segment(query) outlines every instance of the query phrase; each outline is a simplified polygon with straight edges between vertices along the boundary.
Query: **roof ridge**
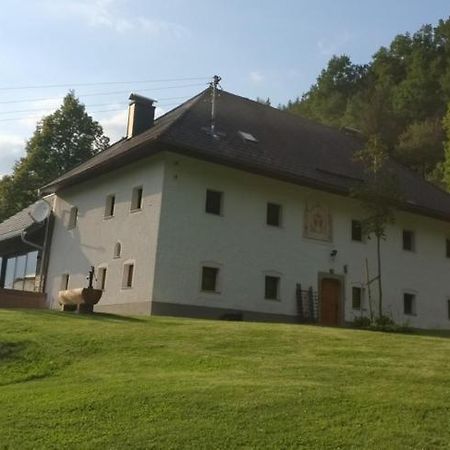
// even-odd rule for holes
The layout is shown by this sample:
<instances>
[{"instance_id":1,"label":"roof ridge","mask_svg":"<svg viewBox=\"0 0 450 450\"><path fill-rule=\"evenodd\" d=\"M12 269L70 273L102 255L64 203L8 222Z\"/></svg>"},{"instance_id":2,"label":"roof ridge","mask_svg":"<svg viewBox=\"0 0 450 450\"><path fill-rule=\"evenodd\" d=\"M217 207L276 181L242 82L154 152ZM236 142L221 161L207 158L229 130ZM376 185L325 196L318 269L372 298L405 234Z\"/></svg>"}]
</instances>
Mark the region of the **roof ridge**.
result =
<instances>
[{"instance_id":1,"label":"roof ridge","mask_svg":"<svg viewBox=\"0 0 450 450\"><path fill-rule=\"evenodd\" d=\"M176 124L183 118L186 114L199 100L204 94L210 90L210 86L196 95L187 100L157 119L159 120L165 117L169 114L174 112L180 108L187 105L190 101L192 103L173 121L160 131L157 135L158 138L163 136Z\"/></svg>"}]
</instances>

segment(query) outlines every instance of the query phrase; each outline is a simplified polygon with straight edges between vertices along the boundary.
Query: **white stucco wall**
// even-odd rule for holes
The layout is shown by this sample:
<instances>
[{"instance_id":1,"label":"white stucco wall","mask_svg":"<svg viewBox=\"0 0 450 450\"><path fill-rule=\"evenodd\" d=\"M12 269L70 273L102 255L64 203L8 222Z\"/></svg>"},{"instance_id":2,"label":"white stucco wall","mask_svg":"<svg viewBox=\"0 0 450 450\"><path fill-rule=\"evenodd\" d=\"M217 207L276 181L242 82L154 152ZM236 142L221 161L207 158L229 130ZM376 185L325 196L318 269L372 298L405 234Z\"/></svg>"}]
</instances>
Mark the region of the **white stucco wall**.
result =
<instances>
[{"instance_id":1,"label":"white stucco wall","mask_svg":"<svg viewBox=\"0 0 450 450\"><path fill-rule=\"evenodd\" d=\"M333 271L344 278L345 320L352 320L356 313L351 306L351 287L365 282L365 258L368 256L372 277L376 272L375 241L371 240L363 243L351 241L351 220L364 218L357 202L348 198L293 185L213 164L168 153L164 181L164 196L159 233L153 301L291 315L296 315L296 284L300 282L305 290L311 286L317 292L319 273ZM445 254L445 239L450 236L449 224L436 220L407 213L399 213L396 224L388 228L388 239L382 243L385 309L398 322L408 322L413 326L427 328L449 328L447 301L450 296L450 261ZM333 222L333 242L321 242L303 237L304 206L308 200L316 200L330 208ZM212 264L220 266L220 294L204 293L200 291L201 266ZM281 301L264 300L264 276L268 271L281 274ZM206 188L224 192L223 217L204 213ZM281 229L266 225L266 202L282 204L283 223ZM403 291L416 294L417 316L403 315ZM402 249L402 228L416 231L416 252L407 252ZM329 257L332 249L339 251L334 261ZM367 311L367 297L364 304Z\"/></svg>"},{"instance_id":2,"label":"white stucco wall","mask_svg":"<svg viewBox=\"0 0 450 450\"><path fill-rule=\"evenodd\" d=\"M100 310L130 313L149 313L153 286L154 269L164 169L164 162L160 156L146 159L62 191L57 196L54 207L55 223L52 240L47 282L48 299L52 307L58 307L57 296L61 288L62 274L70 273L69 288L85 287L87 274L91 266L107 268L106 288L96 310ZM133 187L143 186L143 204L141 211L129 212ZM122 288L123 266L128 262L135 262L133 288ZM116 195L114 217L104 218L106 197L111 194ZM67 226L71 206L78 207L78 222L76 227L70 231ZM119 241L122 246L121 258L113 258L114 244Z\"/></svg>"}]
</instances>

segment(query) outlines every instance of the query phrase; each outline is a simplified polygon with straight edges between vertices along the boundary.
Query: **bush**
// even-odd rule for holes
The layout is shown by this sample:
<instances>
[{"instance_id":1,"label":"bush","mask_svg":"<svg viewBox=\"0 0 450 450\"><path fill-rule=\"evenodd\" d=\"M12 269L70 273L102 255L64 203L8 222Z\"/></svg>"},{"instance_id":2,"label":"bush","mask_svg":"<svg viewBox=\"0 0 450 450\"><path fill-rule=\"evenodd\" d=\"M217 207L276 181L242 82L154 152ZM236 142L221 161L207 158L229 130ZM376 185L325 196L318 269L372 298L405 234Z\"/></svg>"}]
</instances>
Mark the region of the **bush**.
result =
<instances>
[{"instance_id":1,"label":"bush","mask_svg":"<svg viewBox=\"0 0 450 450\"><path fill-rule=\"evenodd\" d=\"M381 329L388 328L396 326L396 325L392 318L391 318L387 316L383 315L384 316L376 317L374 325L377 327Z\"/></svg>"},{"instance_id":2,"label":"bush","mask_svg":"<svg viewBox=\"0 0 450 450\"><path fill-rule=\"evenodd\" d=\"M352 325L356 328L370 330L374 331L391 332L405 333L412 332L412 328L410 327L408 323L399 324L395 323L393 319L387 316L383 316L376 318L372 323L369 317L360 316L355 318Z\"/></svg>"},{"instance_id":3,"label":"bush","mask_svg":"<svg viewBox=\"0 0 450 450\"><path fill-rule=\"evenodd\" d=\"M371 325L371 321L369 317L361 316L359 317L355 317L352 324L354 328L361 328L366 329L370 327Z\"/></svg>"}]
</instances>

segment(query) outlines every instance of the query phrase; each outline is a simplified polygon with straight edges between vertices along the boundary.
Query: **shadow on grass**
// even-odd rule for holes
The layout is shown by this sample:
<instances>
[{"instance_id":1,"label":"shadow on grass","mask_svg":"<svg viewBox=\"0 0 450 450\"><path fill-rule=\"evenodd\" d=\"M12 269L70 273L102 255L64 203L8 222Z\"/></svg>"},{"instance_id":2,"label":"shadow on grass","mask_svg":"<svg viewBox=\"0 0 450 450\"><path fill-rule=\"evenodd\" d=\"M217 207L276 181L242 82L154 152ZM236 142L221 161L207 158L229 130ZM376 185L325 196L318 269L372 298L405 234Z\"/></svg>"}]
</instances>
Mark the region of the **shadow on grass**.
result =
<instances>
[{"instance_id":1,"label":"shadow on grass","mask_svg":"<svg viewBox=\"0 0 450 450\"><path fill-rule=\"evenodd\" d=\"M14 341L0 341L0 363L5 361L12 360L20 359L23 353L27 349L28 342L22 341L24 342Z\"/></svg>"},{"instance_id":2,"label":"shadow on grass","mask_svg":"<svg viewBox=\"0 0 450 450\"><path fill-rule=\"evenodd\" d=\"M65 318L75 320L92 320L97 321L120 322L126 322L141 323L147 320L131 316L124 316L115 314L107 313L103 313L95 312L91 314L80 314L76 312L64 312L55 310L45 309L21 309L15 308L13 309L8 309L23 313L27 315L38 316Z\"/></svg>"},{"instance_id":3,"label":"shadow on grass","mask_svg":"<svg viewBox=\"0 0 450 450\"><path fill-rule=\"evenodd\" d=\"M450 339L450 330L426 330L414 329L411 334L414 335L439 338Z\"/></svg>"}]
</instances>

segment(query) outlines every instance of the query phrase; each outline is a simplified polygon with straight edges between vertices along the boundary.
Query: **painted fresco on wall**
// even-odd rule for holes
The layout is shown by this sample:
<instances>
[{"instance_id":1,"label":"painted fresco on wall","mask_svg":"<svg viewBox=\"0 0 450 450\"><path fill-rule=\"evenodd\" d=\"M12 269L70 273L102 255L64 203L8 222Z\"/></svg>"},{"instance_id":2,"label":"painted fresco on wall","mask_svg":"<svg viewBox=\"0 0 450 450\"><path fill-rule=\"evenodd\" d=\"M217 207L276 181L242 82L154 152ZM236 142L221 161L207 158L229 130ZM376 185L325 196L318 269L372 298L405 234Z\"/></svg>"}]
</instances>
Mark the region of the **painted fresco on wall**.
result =
<instances>
[{"instance_id":1,"label":"painted fresco on wall","mask_svg":"<svg viewBox=\"0 0 450 450\"><path fill-rule=\"evenodd\" d=\"M332 224L331 215L328 207L316 202L307 202L305 211L304 224L304 236L307 238L325 241L332 241Z\"/></svg>"}]
</instances>

